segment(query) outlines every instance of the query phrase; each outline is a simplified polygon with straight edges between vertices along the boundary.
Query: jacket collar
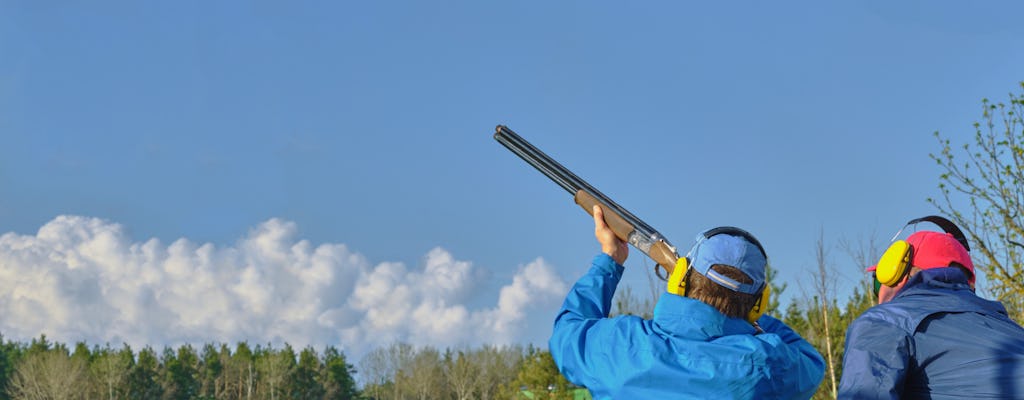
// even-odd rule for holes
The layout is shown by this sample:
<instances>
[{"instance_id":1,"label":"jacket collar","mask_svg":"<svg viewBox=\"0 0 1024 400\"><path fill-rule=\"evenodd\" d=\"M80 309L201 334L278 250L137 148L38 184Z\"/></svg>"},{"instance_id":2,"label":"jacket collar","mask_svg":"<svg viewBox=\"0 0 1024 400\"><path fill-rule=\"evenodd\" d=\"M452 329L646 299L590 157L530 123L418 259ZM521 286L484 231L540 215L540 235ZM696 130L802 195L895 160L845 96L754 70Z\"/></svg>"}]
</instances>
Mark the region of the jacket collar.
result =
<instances>
[{"instance_id":1,"label":"jacket collar","mask_svg":"<svg viewBox=\"0 0 1024 400\"><path fill-rule=\"evenodd\" d=\"M889 302L875 306L869 311L878 318L895 324L911 334L915 332L921 321L933 314L944 312L974 312L989 315L1001 315L1005 317L1007 313L1003 305L997 302L983 299L974 294L963 271L956 267L923 270L911 277L895 297Z\"/></svg>"},{"instance_id":2,"label":"jacket collar","mask_svg":"<svg viewBox=\"0 0 1024 400\"><path fill-rule=\"evenodd\" d=\"M902 296L908 293L913 293L916 289L938 288L957 291L958 290L965 290L972 291L968 282L968 279L963 270L957 267L948 267L944 268L925 269L912 276L900 291L896 297Z\"/></svg>"},{"instance_id":3,"label":"jacket collar","mask_svg":"<svg viewBox=\"0 0 1024 400\"><path fill-rule=\"evenodd\" d=\"M756 334L756 331L750 323L743 319L727 317L716 309L698 300L692 299L669 293L662 293L655 307L653 318L653 328L663 335L694 340L711 340L723 336L741 334Z\"/></svg>"}]
</instances>

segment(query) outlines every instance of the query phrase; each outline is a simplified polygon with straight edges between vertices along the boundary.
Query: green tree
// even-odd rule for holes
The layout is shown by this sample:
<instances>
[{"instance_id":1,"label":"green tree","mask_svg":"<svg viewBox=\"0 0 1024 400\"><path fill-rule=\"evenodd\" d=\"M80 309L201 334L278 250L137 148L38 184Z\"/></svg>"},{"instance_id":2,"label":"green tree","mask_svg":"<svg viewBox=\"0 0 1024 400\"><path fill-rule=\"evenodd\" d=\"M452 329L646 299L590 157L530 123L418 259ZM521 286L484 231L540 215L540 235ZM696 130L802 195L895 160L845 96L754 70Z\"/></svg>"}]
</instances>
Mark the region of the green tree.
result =
<instances>
[{"instance_id":1,"label":"green tree","mask_svg":"<svg viewBox=\"0 0 1024 400\"><path fill-rule=\"evenodd\" d=\"M877 298L870 289L865 291L863 287L857 286L848 300L842 316L842 322L841 326L845 329L862 313L876 304Z\"/></svg>"},{"instance_id":2,"label":"green tree","mask_svg":"<svg viewBox=\"0 0 1024 400\"><path fill-rule=\"evenodd\" d=\"M227 399L244 399L248 400L254 398L256 386L256 373L253 352L246 341L237 343L234 353L227 354L226 346L222 349L221 356L224 361L225 365L222 376L222 386L221 395Z\"/></svg>"},{"instance_id":3,"label":"green tree","mask_svg":"<svg viewBox=\"0 0 1024 400\"><path fill-rule=\"evenodd\" d=\"M783 322L811 344L825 358L827 366L830 359L834 361L831 367L826 366L825 375L817 391L811 398L816 399L834 399L835 395L830 376L830 369L834 371L837 381L843 371L841 363L845 342L845 332L849 318L842 314L834 299L824 304L818 296L810 297L790 302L782 318ZM826 334L825 328L827 318L829 328Z\"/></svg>"},{"instance_id":4,"label":"green tree","mask_svg":"<svg viewBox=\"0 0 1024 400\"><path fill-rule=\"evenodd\" d=\"M530 348L515 378L509 385L508 389L512 398L516 398L518 391L529 391L535 396L542 396L539 394L546 394L541 398L554 399L573 399L575 386L568 382L559 372L551 354L549 351Z\"/></svg>"},{"instance_id":5,"label":"green tree","mask_svg":"<svg viewBox=\"0 0 1024 400\"><path fill-rule=\"evenodd\" d=\"M793 300L787 305L785 313L781 317L782 321L788 326L803 337L810 329L808 322L801 307L797 300Z\"/></svg>"},{"instance_id":6,"label":"green tree","mask_svg":"<svg viewBox=\"0 0 1024 400\"><path fill-rule=\"evenodd\" d=\"M347 362L345 355L336 348L332 346L328 346L324 351L323 360L324 367L322 379L326 390L325 399L336 400L353 400L360 397L354 378L356 371L354 367Z\"/></svg>"},{"instance_id":7,"label":"green tree","mask_svg":"<svg viewBox=\"0 0 1024 400\"><path fill-rule=\"evenodd\" d=\"M293 350L288 345L284 350L276 351L269 345L264 348L258 348L254 354L256 370L259 377L258 384L258 391L261 398L272 400L277 400L285 398L287 391L286 384L291 376L296 365L295 355Z\"/></svg>"},{"instance_id":8,"label":"green tree","mask_svg":"<svg viewBox=\"0 0 1024 400\"><path fill-rule=\"evenodd\" d=\"M212 344L205 344L202 349L201 354L200 389L200 393L198 397L204 399L216 399L221 398L220 390L221 376L224 367L224 363L216 347Z\"/></svg>"},{"instance_id":9,"label":"green tree","mask_svg":"<svg viewBox=\"0 0 1024 400\"><path fill-rule=\"evenodd\" d=\"M24 353L25 356L29 356L34 354L43 353L50 351L53 344L47 339L45 334L41 334L38 339L33 338L27 347Z\"/></svg>"},{"instance_id":10,"label":"green tree","mask_svg":"<svg viewBox=\"0 0 1024 400\"><path fill-rule=\"evenodd\" d=\"M77 342L74 349L70 357L79 361L84 365L88 365L93 359L93 354L86 343L82 342Z\"/></svg>"},{"instance_id":11,"label":"green tree","mask_svg":"<svg viewBox=\"0 0 1024 400\"><path fill-rule=\"evenodd\" d=\"M2 334L0 334L0 400L6 400L10 398L8 394L8 385L14 374L16 366L24 352L24 348L16 342L5 340Z\"/></svg>"},{"instance_id":12,"label":"green tree","mask_svg":"<svg viewBox=\"0 0 1024 400\"><path fill-rule=\"evenodd\" d=\"M778 318L782 318L782 311L780 308L780 297L787 288L789 283L784 282L780 284L777 283L776 278L778 271L772 267L770 263L766 265L766 284L770 288L771 292L768 303L766 313L771 316Z\"/></svg>"},{"instance_id":13,"label":"green tree","mask_svg":"<svg viewBox=\"0 0 1024 400\"><path fill-rule=\"evenodd\" d=\"M163 388L160 383L159 378L160 366L159 361L154 350L147 346L138 353L137 362L133 365L129 371L127 379L127 398L135 400L149 400L162 398Z\"/></svg>"},{"instance_id":14,"label":"green tree","mask_svg":"<svg viewBox=\"0 0 1024 400\"><path fill-rule=\"evenodd\" d=\"M315 350L311 347L307 347L299 353L298 362L290 377L288 386L290 398L297 400L322 398L325 394L324 387L319 379L320 363L319 358ZM287 344L284 348L294 356L294 353Z\"/></svg>"},{"instance_id":15,"label":"green tree","mask_svg":"<svg viewBox=\"0 0 1024 400\"><path fill-rule=\"evenodd\" d=\"M940 198L928 198L930 202L957 224L969 238L972 245L972 259L977 270L983 272L988 280L987 290L1006 306L1012 317L1019 322L1024 322L1024 81L1019 84L1022 94L1009 94L1008 102L991 103L987 98L982 100L982 122L975 122L972 141L963 143L954 143L947 137L935 132L942 149L939 153L930 155L943 170L939 177Z\"/></svg>"},{"instance_id":16,"label":"green tree","mask_svg":"<svg viewBox=\"0 0 1024 400\"><path fill-rule=\"evenodd\" d=\"M163 386L164 390L163 398L170 400L188 400L199 396L201 385L199 367L199 358L192 346L187 344L178 348L177 353L171 348L165 348L163 356Z\"/></svg>"}]
</instances>

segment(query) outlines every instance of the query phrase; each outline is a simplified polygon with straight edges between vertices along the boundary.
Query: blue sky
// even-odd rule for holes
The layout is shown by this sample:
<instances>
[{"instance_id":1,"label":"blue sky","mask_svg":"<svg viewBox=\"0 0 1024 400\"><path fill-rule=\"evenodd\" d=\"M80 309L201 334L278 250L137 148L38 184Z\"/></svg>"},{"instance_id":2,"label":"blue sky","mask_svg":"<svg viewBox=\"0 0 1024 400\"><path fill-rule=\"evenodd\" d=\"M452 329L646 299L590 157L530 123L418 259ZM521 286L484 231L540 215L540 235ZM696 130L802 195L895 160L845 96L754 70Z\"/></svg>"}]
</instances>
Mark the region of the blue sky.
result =
<instances>
[{"instance_id":1,"label":"blue sky","mask_svg":"<svg viewBox=\"0 0 1024 400\"><path fill-rule=\"evenodd\" d=\"M50 276L75 270L69 260L39 266L33 259L68 260L68 248L41 239L50 226L80 254L107 231L112 244L78 287L75 279L8 283L7 291L49 288L64 306L7 295L0 307L64 321L27 324L7 313L0 320L5 337L32 337L38 329L59 340L212 341L305 339L311 344L372 336L374 326L416 343L450 345L437 337L414 337L418 327L368 323L360 337L331 333L377 317L369 305L353 306L350 299L382 299L366 293L378 272L412 288L430 277L431 264L457 274L458 287L416 293L406 305L431 301L451 316L506 312L522 329L504 339L544 344L561 290L583 272L597 249L590 220L565 193L492 140L495 125L504 123L664 233L683 251L700 230L721 225L741 226L759 237L794 297L814 262L814 242L823 234L835 266L845 275L838 292L856 283L858 267L835 244L839 239L887 241L905 220L936 212L925 198L937 195L939 168L927 155L939 151L935 130L961 143L970 139L983 97L1002 101L1024 78L1024 30L1016 20L1024 6L1010 1L968 5L947 1L823 3L533 2L197 2L147 3L112 1L98 5L73 2L7 2L0 6L0 228L6 234L5 276ZM330 301L359 309L352 315L326 305L309 318L330 321L313 330L261 337L256 329L222 329L206 338L200 328L177 335L156 335L111 301L109 269L141 266L122 257L151 243L166 279L174 280L169 261L180 238L187 254L198 254L206 243L222 251L228 269L266 271L263 282L298 307L304 291L345 292ZM358 261L332 264L354 276L333 275L327 288L275 287L272 270L292 271L292 261L251 262L246 249L265 245L263 232L300 259L324 248ZM128 327L116 332L74 324L61 315L83 290ZM500 295L533 272L549 277L528 285L520 309L509 309ZM645 291L647 260L635 252L627 263L626 284ZM150 296L185 322L190 311L161 294L158 281L129 299ZM235 298L224 313L248 313L254 307ZM217 272L209 279L232 286L245 280Z\"/></svg>"}]
</instances>

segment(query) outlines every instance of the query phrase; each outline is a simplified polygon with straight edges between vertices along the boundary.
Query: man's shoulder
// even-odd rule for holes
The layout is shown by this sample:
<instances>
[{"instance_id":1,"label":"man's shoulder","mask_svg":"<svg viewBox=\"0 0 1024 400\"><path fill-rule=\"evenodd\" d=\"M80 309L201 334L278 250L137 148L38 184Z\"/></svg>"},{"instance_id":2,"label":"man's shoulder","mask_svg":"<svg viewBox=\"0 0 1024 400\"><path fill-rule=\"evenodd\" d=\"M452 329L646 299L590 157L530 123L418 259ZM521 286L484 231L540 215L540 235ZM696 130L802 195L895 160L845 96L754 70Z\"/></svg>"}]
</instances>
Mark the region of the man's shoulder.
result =
<instances>
[{"instance_id":1,"label":"man's shoulder","mask_svg":"<svg viewBox=\"0 0 1024 400\"><path fill-rule=\"evenodd\" d=\"M869 308L856 318L855 321L860 320L890 320L896 315L902 315L909 305L894 300L889 302L875 305Z\"/></svg>"},{"instance_id":2,"label":"man's shoulder","mask_svg":"<svg viewBox=\"0 0 1024 400\"><path fill-rule=\"evenodd\" d=\"M851 323L848 329L849 332L853 332L863 329L887 329L898 328L904 331L912 331L909 321L914 320L914 309L913 305L894 300L889 302L873 306L855 318Z\"/></svg>"},{"instance_id":3,"label":"man's shoulder","mask_svg":"<svg viewBox=\"0 0 1024 400\"><path fill-rule=\"evenodd\" d=\"M897 328L911 334L917 330L918 326L922 321L930 316L941 313L953 312L982 311L983 307L947 291L937 291L920 290L902 293L886 303L875 305L864 312L851 323L849 331L854 332L859 329L890 329Z\"/></svg>"}]
</instances>

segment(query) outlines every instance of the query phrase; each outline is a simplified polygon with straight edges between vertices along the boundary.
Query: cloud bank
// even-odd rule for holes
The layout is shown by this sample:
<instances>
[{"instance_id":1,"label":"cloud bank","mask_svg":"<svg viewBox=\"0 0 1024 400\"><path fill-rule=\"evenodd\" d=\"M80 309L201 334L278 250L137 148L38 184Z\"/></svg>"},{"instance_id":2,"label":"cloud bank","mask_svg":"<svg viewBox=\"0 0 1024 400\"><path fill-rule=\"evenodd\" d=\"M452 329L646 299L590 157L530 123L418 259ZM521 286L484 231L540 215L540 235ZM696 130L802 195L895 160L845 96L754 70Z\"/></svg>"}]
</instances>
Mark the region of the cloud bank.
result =
<instances>
[{"instance_id":1,"label":"cloud bank","mask_svg":"<svg viewBox=\"0 0 1024 400\"><path fill-rule=\"evenodd\" d=\"M215 342L288 343L295 347L335 345L353 358L371 348L396 341L441 347L474 346L481 344L546 343L554 310L559 306L569 285L541 258L519 267L511 282L502 282L496 299L484 300L489 304L472 308L466 305L479 295L480 279L490 274L438 247L426 253L420 266L412 267L392 261L375 264L343 244L313 245L297 238L296 224L275 218L258 225L231 247L195 243L182 237L167 246L156 239L136 243L126 235L122 226L96 218L61 215L40 228L36 236L8 233L0 236L0 331L6 339L25 340L44 334L53 341L156 347Z\"/></svg>"}]
</instances>

